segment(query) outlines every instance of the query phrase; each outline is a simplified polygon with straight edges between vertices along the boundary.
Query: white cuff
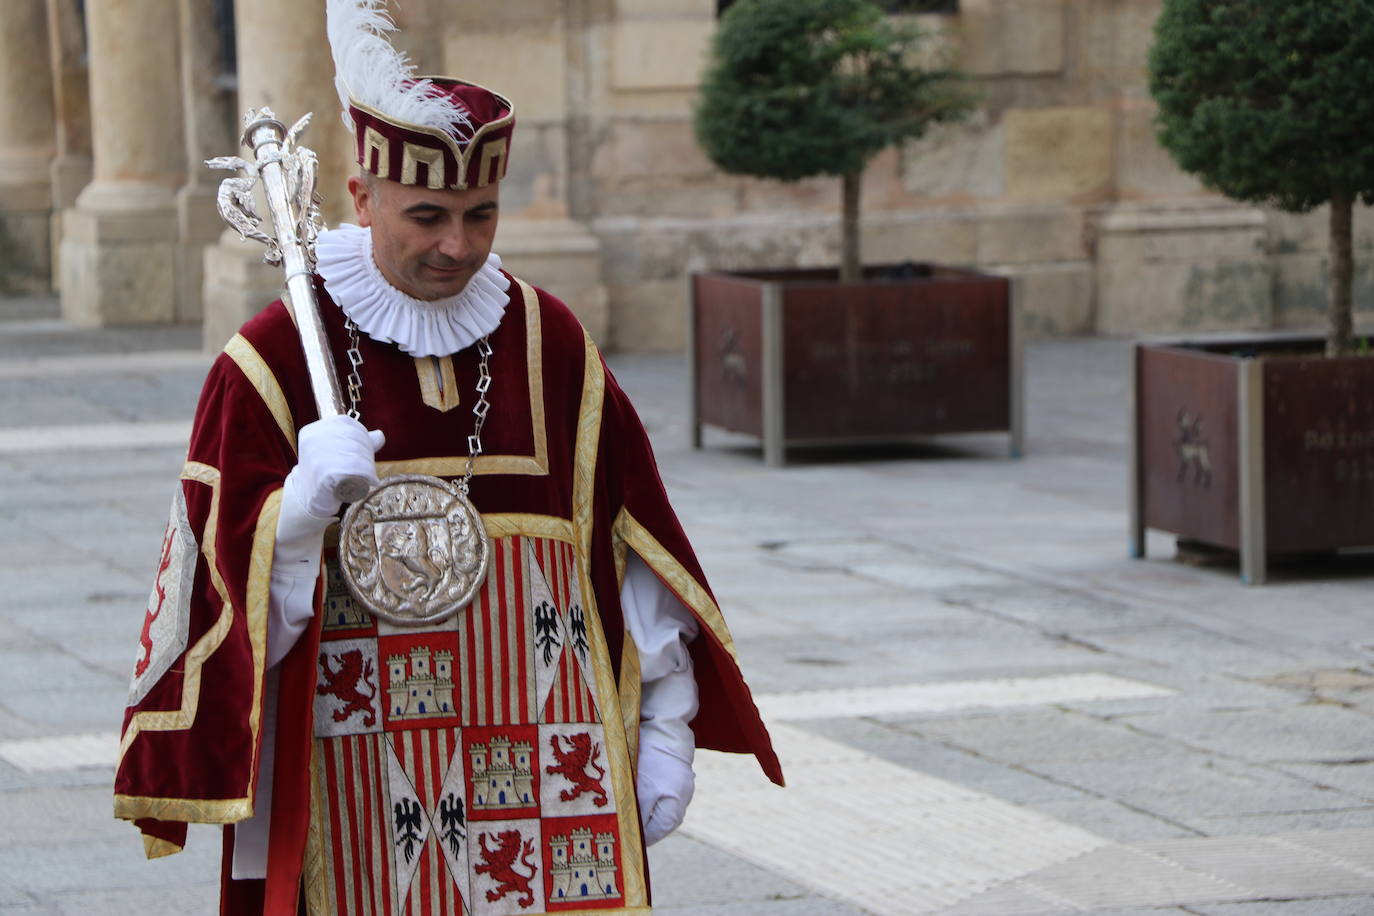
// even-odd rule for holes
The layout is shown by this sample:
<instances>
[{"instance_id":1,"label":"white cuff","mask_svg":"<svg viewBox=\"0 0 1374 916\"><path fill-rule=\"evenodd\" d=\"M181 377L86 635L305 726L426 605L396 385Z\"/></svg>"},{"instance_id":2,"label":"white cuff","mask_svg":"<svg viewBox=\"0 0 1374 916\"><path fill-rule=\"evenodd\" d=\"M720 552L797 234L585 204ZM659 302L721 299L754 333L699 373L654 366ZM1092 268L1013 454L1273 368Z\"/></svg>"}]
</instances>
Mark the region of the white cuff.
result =
<instances>
[{"instance_id":1,"label":"white cuff","mask_svg":"<svg viewBox=\"0 0 1374 916\"><path fill-rule=\"evenodd\" d=\"M269 669L278 664L292 648L314 613L314 592L319 573L325 529L333 522L333 518L320 518L309 513L298 494L294 470L284 483L271 571L267 631L267 665Z\"/></svg>"},{"instance_id":2,"label":"white cuff","mask_svg":"<svg viewBox=\"0 0 1374 916\"><path fill-rule=\"evenodd\" d=\"M690 765L694 757L695 740L689 724L698 711L698 693L687 645L700 632L697 619L658 578L639 556L631 550L628 555L621 595L622 610L626 626L637 647L641 672L641 745L653 743Z\"/></svg>"}]
</instances>

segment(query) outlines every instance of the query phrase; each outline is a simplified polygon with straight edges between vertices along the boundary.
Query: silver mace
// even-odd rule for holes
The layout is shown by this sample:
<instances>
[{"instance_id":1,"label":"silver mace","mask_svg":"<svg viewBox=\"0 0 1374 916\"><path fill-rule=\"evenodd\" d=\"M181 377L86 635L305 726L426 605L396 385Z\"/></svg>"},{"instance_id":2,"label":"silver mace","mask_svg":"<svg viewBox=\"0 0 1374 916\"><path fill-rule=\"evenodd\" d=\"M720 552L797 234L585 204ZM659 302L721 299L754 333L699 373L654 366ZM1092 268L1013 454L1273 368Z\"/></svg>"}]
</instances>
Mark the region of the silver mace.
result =
<instances>
[{"instance_id":1,"label":"silver mace","mask_svg":"<svg viewBox=\"0 0 1374 916\"><path fill-rule=\"evenodd\" d=\"M239 176L223 179L217 195L219 214L245 239L253 239L266 245L265 262L284 268L288 301L295 317L317 411L320 418L344 414L343 400L334 362L320 318L312 277L315 264L315 239L323 227L316 188L318 161L314 152L296 142L312 116L308 113L288 130L267 107L246 112L242 144L253 152L254 162L233 155L206 160L207 167L242 172ZM343 503L360 501L372 486L365 477L350 477L339 482L333 494ZM252 189L261 181L275 236L263 232Z\"/></svg>"}]
</instances>

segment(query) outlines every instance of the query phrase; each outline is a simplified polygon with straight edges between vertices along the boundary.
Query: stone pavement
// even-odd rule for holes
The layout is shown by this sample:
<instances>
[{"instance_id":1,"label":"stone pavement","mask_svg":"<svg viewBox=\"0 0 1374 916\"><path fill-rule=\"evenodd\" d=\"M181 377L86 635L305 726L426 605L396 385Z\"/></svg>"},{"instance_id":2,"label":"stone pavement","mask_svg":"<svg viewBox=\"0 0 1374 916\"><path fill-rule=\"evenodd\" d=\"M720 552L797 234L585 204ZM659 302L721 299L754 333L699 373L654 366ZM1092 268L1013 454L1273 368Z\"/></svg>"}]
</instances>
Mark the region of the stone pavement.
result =
<instances>
[{"instance_id":1,"label":"stone pavement","mask_svg":"<svg viewBox=\"0 0 1374 916\"><path fill-rule=\"evenodd\" d=\"M1323 916L1374 914L1374 565L1366 557L1277 570L1270 586L1243 588L1233 567L1200 568L1176 563L1170 538L1152 533L1147 561L1126 558L1125 352L1122 341L1062 340L1028 348L1028 454L1009 461L1003 435L952 437L922 445L796 453L788 468L765 470L755 443L710 430L704 451L689 450L681 357L628 355L610 362L639 405L659 450L663 474L730 622L742 661L778 743L790 787L772 788L746 759L701 753L697 796L684 829L650 851L658 913L836 916L857 914ZM110 762L146 592L199 381L208 363L192 329L76 331L59 324L50 300L0 301L0 914L160 914L213 912L217 835L198 828L183 854L147 864L133 829L110 819Z\"/></svg>"}]
</instances>

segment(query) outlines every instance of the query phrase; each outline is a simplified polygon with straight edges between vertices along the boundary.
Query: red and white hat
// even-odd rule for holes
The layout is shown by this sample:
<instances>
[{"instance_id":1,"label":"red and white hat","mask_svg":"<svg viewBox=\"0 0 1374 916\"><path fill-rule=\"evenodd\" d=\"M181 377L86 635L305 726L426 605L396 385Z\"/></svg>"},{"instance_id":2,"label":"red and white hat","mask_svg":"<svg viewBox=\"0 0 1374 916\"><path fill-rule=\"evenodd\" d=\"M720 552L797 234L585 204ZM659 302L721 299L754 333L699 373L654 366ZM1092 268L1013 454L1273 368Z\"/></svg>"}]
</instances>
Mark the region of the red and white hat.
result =
<instances>
[{"instance_id":1,"label":"red and white hat","mask_svg":"<svg viewBox=\"0 0 1374 916\"><path fill-rule=\"evenodd\" d=\"M404 56L392 46L386 35L397 28L385 12L386 0L327 0L327 30L336 69L335 83L344 109L344 121L354 134L357 160L364 170L384 179L438 189L463 189L483 186L499 180L507 173L515 110L509 99L478 85L453 78L417 76Z\"/></svg>"}]
</instances>

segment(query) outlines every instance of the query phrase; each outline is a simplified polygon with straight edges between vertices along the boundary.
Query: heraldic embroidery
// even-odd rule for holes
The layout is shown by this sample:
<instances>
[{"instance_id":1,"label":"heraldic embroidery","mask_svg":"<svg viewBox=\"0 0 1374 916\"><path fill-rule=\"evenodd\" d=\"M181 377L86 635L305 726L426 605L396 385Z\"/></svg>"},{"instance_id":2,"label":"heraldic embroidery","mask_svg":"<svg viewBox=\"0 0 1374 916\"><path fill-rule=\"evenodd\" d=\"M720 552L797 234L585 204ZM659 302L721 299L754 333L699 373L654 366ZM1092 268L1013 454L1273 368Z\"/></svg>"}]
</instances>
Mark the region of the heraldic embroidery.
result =
<instances>
[{"instance_id":1,"label":"heraldic embroidery","mask_svg":"<svg viewBox=\"0 0 1374 916\"><path fill-rule=\"evenodd\" d=\"M142 701L150 690L185 652L188 641L191 599L196 568L200 554L200 547L189 521L184 487L191 484L179 481L176 488L139 639L127 706L133 706Z\"/></svg>"},{"instance_id":2,"label":"heraldic embroidery","mask_svg":"<svg viewBox=\"0 0 1374 916\"><path fill-rule=\"evenodd\" d=\"M585 618L570 544L537 538L510 537L494 540L490 575L476 600L457 616L425 628L395 627L356 610L340 577L329 562L315 698L317 822L323 825L327 894L340 912L352 914L472 914L476 916L613 909L623 906L622 843Z\"/></svg>"}]
</instances>

